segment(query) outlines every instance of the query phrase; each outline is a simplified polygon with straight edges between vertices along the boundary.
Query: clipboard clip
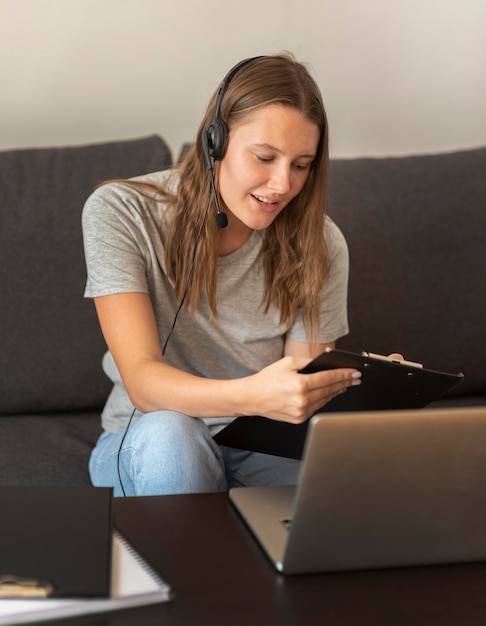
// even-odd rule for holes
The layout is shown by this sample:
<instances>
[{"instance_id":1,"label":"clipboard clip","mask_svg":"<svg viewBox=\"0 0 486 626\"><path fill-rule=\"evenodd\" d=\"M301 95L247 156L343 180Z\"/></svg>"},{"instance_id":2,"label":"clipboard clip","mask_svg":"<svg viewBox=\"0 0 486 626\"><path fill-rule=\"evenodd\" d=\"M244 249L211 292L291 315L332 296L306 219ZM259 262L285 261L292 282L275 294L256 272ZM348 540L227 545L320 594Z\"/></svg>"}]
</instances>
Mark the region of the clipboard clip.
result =
<instances>
[{"instance_id":1,"label":"clipboard clip","mask_svg":"<svg viewBox=\"0 0 486 626\"><path fill-rule=\"evenodd\" d=\"M423 364L416 362L410 361L403 359L396 359L386 356L370 352L363 351L361 356L367 357L372 359L376 359L396 364L401 365L418 368L423 369Z\"/></svg>"},{"instance_id":2,"label":"clipboard clip","mask_svg":"<svg viewBox=\"0 0 486 626\"><path fill-rule=\"evenodd\" d=\"M49 582L36 580L37 579L25 579L10 575L0 576L0 598L43 598L51 596L54 592L54 588Z\"/></svg>"}]
</instances>

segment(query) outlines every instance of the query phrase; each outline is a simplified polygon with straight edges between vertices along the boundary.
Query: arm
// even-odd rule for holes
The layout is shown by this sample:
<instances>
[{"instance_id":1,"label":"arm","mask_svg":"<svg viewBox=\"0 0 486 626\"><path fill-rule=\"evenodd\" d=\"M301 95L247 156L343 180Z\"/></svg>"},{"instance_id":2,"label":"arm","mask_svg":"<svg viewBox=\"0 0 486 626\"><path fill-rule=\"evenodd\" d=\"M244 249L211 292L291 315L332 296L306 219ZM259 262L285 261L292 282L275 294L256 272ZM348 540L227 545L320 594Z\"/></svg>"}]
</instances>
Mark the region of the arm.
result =
<instances>
[{"instance_id":1,"label":"arm","mask_svg":"<svg viewBox=\"0 0 486 626\"><path fill-rule=\"evenodd\" d=\"M287 338L285 342L284 353L285 356L305 357L310 360L317 356L327 348L335 349L335 342L331 342L312 346L309 344L304 342L300 342Z\"/></svg>"},{"instance_id":2,"label":"arm","mask_svg":"<svg viewBox=\"0 0 486 626\"><path fill-rule=\"evenodd\" d=\"M296 372L309 361L310 353L298 352L304 348L295 346L284 358L250 376L231 380L207 379L189 374L166 364L162 356L152 304L148 295L140 293L124 293L95 298L95 303L103 335L117 365L131 400L135 407L144 412L159 410L176 410L195 417L218 417L262 414L272 419L298 423L304 420L343 389L358 381L353 378L354 370L342 369L302 376Z\"/></svg>"}]
</instances>

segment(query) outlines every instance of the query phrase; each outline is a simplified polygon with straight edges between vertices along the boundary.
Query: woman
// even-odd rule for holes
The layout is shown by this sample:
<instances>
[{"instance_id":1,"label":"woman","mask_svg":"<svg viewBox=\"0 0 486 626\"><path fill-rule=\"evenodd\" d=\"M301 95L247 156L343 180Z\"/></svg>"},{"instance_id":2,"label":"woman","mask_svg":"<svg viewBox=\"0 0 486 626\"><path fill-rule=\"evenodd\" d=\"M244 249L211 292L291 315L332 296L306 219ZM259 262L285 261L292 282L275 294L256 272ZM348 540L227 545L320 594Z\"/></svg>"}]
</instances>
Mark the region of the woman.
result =
<instances>
[{"instance_id":1,"label":"woman","mask_svg":"<svg viewBox=\"0 0 486 626\"><path fill-rule=\"evenodd\" d=\"M179 167L130 180L113 182L97 189L84 206L83 221L88 277L86 296L94 298L99 321L109 349L102 364L115 385L102 414L103 432L89 462L93 484L114 486L115 495L145 495L226 490L229 486L256 484L296 484L300 461L217 446L212 436L235 416L262 415L270 419L299 424L348 386L359 384L359 372L348 368L305 375L297 373L310 359L347 332L346 300L348 263L347 248L341 233L325 214L328 160L328 129L320 91L305 67L288 54L246 59L230 71L211 100L193 146Z\"/></svg>"}]
</instances>

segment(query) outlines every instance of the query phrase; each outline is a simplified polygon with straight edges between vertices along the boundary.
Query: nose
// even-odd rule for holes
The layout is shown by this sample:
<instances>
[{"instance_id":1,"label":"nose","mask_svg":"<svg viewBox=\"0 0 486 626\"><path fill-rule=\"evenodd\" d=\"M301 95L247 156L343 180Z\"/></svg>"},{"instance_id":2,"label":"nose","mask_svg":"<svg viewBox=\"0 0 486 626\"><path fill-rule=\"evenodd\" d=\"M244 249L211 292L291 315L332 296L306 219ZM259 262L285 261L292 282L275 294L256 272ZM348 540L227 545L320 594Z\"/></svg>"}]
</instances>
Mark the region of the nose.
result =
<instances>
[{"instance_id":1,"label":"nose","mask_svg":"<svg viewBox=\"0 0 486 626\"><path fill-rule=\"evenodd\" d=\"M291 174L290 167L286 164L276 164L272 169L270 179L269 177L268 186L271 190L281 194L287 193L289 191L291 184Z\"/></svg>"}]
</instances>

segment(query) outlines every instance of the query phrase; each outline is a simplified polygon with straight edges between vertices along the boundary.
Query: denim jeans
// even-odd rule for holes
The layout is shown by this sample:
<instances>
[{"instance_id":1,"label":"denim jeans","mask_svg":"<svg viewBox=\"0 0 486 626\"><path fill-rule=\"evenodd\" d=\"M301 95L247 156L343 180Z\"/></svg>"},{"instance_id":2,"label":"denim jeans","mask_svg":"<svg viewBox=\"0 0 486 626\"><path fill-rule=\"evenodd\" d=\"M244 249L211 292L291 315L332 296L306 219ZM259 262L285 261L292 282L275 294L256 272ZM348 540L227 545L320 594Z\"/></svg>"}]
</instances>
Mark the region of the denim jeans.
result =
<instances>
[{"instance_id":1,"label":"denim jeans","mask_svg":"<svg viewBox=\"0 0 486 626\"><path fill-rule=\"evenodd\" d=\"M103 433L92 453L89 466L91 480L95 486L113 486L115 496L155 495L225 491L233 486L284 485L297 484L301 461L219 446L215 443L204 420L190 417L180 413L167 411L159 411L140 415L133 420L128 429Z\"/></svg>"}]
</instances>

